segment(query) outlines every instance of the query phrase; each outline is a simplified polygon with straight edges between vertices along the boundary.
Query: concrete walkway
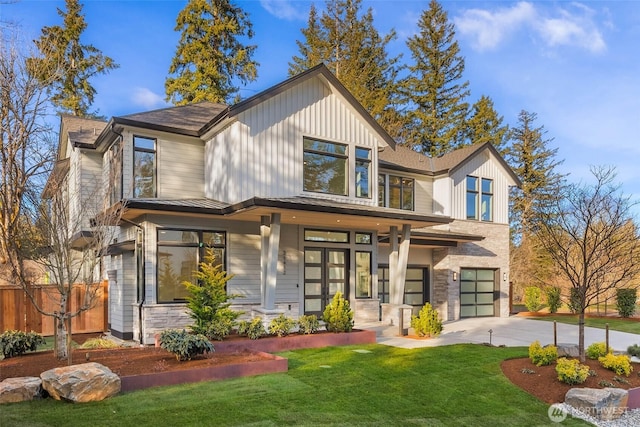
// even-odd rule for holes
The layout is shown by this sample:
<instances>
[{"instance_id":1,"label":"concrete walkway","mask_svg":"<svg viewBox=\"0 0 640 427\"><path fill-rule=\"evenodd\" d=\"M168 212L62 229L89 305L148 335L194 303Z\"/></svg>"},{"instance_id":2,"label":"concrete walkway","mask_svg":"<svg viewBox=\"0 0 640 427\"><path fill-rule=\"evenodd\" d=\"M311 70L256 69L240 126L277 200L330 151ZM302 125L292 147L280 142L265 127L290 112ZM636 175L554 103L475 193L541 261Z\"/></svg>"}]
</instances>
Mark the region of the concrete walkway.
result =
<instances>
[{"instance_id":1,"label":"concrete walkway","mask_svg":"<svg viewBox=\"0 0 640 427\"><path fill-rule=\"evenodd\" d=\"M372 329L377 331L377 343L385 345L407 348L416 348L465 343L474 343L479 344L491 342L494 346L528 346L537 339L542 345L553 344L553 322L528 319L515 316L506 318L499 318L493 317L464 319L456 321L445 322L443 332L439 337L431 339L418 339L399 336L398 326L384 325L380 322L355 324L358 329ZM616 351L626 351L627 347L633 344L640 344L640 335L613 331L609 331L609 345ZM578 326L565 324L557 323L557 343L563 343L578 344ZM585 327L585 348L594 342L605 342L606 334L604 329ZM488 330L492 330L491 338Z\"/></svg>"}]
</instances>

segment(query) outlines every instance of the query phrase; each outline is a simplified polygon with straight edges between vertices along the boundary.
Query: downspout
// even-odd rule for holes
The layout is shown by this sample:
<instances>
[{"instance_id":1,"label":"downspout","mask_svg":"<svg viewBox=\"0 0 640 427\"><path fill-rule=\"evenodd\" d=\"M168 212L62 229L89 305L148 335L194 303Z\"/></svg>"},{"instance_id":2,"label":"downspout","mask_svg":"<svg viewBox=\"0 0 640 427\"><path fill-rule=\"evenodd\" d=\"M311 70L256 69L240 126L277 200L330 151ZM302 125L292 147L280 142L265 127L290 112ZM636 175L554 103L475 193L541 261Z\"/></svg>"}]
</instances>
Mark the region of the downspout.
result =
<instances>
[{"instance_id":1,"label":"downspout","mask_svg":"<svg viewBox=\"0 0 640 427\"><path fill-rule=\"evenodd\" d=\"M140 344L144 346L143 323L142 307L146 301L145 282L144 277L145 266L144 247L144 228L140 225L125 219L121 219L122 221L132 225L138 229L136 239L136 245L135 249L137 270L136 275L136 283L138 319L139 334Z\"/></svg>"}]
</instances>

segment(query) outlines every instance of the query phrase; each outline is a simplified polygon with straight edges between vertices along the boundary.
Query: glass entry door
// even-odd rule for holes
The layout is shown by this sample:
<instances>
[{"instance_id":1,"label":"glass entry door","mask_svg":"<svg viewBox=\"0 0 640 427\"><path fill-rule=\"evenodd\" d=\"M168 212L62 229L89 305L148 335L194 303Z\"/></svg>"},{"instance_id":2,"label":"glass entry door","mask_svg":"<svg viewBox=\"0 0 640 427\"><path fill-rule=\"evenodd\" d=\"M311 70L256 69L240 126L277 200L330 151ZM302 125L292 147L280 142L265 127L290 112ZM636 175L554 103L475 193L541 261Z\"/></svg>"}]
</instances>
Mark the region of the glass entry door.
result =
<instances>
[{"instance_id":1,"label":"glass entry door","mask_svg":"<svg viewBox=\"0 0 640 427\"><path fill-rule=\"evenodd\" d=\"M304 289L304 308L305 314L316 314L320 319L327 304L329 304L334 296L338 291L342 292L346 299L348 296L348 250L344 249L318 248L305 248Z\"/></svg>"}]
</instances>

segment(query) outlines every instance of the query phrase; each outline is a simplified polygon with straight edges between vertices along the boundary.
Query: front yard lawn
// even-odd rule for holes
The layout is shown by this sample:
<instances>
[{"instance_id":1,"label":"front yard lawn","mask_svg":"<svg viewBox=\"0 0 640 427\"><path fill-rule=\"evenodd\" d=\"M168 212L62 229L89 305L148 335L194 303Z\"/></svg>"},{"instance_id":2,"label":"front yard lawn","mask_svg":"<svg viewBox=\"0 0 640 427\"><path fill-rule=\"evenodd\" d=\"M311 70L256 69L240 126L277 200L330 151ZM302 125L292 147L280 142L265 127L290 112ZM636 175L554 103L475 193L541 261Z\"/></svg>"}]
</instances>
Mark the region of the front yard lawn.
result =
<instances>
[{"instance_id":1,"label":"front yard lawn","mask_svg":"<svg viewBox=\"0 0 640 427\"><path fill-rule=\"evenodd\" d=\"M459 345L409 350L373 344L369 345L299 350L279 354L289 359L289 372L281 374L149 389L128 393L97 403L73 404L50 400L3 405L0 409L0 425L23 426L159 426L170 425L191 426L272 426L287 425L306 426L353 425L368 426L413 425L482 426L549 425L548 406L510 383L501 372L500 363L503 359L527 356L527 348L499 348L477 345ZM562 426L587 425L581 421L569 417Z\"/></svg>"}]
</instances>

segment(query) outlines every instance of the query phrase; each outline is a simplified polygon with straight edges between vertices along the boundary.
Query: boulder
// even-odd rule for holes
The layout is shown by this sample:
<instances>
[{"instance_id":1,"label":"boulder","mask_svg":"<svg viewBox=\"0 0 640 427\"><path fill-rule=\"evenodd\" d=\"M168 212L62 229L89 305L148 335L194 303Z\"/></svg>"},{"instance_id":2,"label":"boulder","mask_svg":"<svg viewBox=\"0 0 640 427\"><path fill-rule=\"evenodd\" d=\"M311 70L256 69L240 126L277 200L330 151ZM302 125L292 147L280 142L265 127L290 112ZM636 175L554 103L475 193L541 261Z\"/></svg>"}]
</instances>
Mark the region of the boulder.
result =
<instances>
[{"instance_id":1,"label":"boulder","mask_svg":"<svg viewBox=\"0 0 640 427\"><path fill-rule=\"evenodd\" d=\"M579 357L579 346L576 344L560 343L557 345L558 357L562 357L577 358Z\"/></svg>"},{"instance_id":2,"label":"boulder","mask_svg":"<svg viewBox=\"0 0 640 427\"><path fill-rule=\"evenodd\" d=\"M74 402L82 402L99 401L115 395L119 393L121 389L121 379L108 368L98 363L88 363L52 369L44 372L41 375L43 389L47 391L52 398L59 400L66 400Z\"/></svg>"},{"instance_id":3,"label":"boulder","mask_svg":"<svg viewBox=\"0 0 640 427\"><path fill-rule=\"evenodd\" d=\"M6 379L0 383L0 404L27 401L41 398L43 394L42 383L41 379L37 377L16 377Z\"/></svg>"},{"instance_id":4,"label":"boulder","mask_svg":"<svg viewBox=\"0 0 640 427\"><path fill-rule=\"evenodd\" d=\"M592 389L594 388L573 388L566 393L565 398L565 403L588 415L603 421L609 421L619 418L627 410L628 394L627 390L616 388Z\"/></svg>"}]
</instances>

